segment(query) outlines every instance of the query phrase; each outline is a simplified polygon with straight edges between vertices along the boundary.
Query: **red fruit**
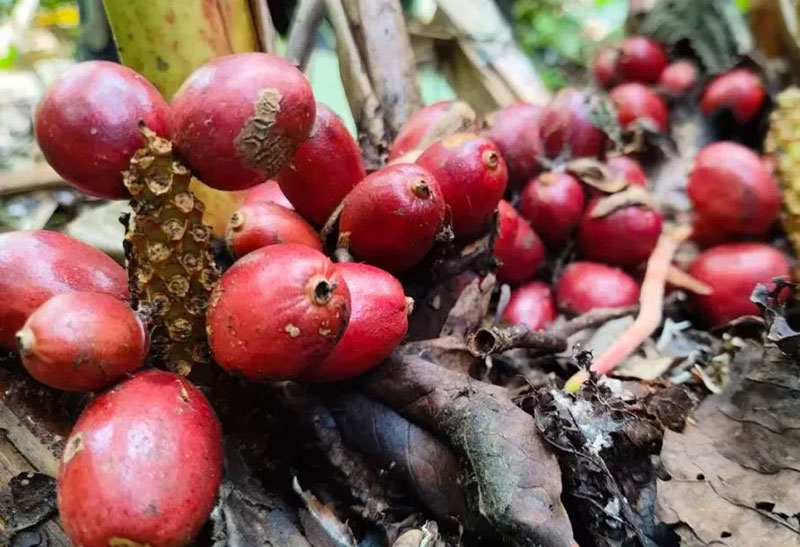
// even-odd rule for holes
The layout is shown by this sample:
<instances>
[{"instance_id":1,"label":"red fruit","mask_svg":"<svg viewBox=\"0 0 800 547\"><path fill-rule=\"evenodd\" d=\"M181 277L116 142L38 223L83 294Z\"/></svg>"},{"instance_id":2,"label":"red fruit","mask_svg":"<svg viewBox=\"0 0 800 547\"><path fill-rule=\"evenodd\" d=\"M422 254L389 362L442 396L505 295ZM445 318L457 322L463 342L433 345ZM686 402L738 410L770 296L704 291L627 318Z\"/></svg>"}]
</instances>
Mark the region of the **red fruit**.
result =
<instances>
[{"instance_id":1,"label":"red fruit","mask_svg":"<svg viewBox=\"0 0 800 547\"><path fill-rule=\"evenodd\" d=\"M510 203L500 200L498 207L499 218L498 227L498 233L494 248L494 256L499 262L497 277L502 282L512 284L518 284L531 278L540 267L544 259L544 247L541 241L528 222L520 216Z\"/></svg>"},{"instance_id":2,"label":"red fruit","mask_svg":"<svg viewBox=\"0 0 800 547\"><path fill-rule=\"evenodd\" d=\"M366 175L360 149L353 137L339 117L324 104L317 104L317 113L310 136L295 152L292 163L280 172L277 179L282 191L293 204L297 211L317 225L324 225L331 214L345 197Z\"/></svg>"},{"instance_id":3,"label":"red fruit","mask_svg":"<svg viewBox=\"0 0 800 547\"><path fill-rule=\"evenodd\" d=\"M625 39L620 46L617 64L617 70L621 81L627 82L631 81L652 84L657 82L668 62L668 58L662 47L656 42L648 38L640 36L634 36Z\"/></svg>"},{"instance_id":4,"label":"red fruit","mask_svg":"<svg viewBox=\"0 0 800 547\"><path fill-rule=\"evenodd\" d=\"M668 127L668 120L669 116L667 107L664 100L647 87L638 83L626 83L615 87L610 93L610 97L617 110L617 119L624 129L636 123L650 123L657 131L664 132Z\"/></svg>"},{"instance_id":5,"label":"red fruit","mask_svg":"<svg viewBox=\"0 0 800 547\"><path fill-rule=\"evenodd\" d=\"M694 63L684 60L674 62L667 66L661 74L658 84L669 93L673 95L682 95L688 92L695 84L697 77L697 68Z\"/></svg>"},{"instance_id":6,"label":"red fruit","mask_svg":"<svg viewBox=\"0 0 800 547\"><path fill-rule=\"evenodd\" d=\"M56 294L74 291L85 291L109 294L120 300L128 300L128 281L126 272L109 257L100 251L68 236L56 232L36 230L8 232L0 235L0 346L11 349L16 347L15 334L36 309Z\"/></svg>"},{"instance_id":7,"label":"red fruit","mask_svg":"<svg viewBox=\"0 0 800 547\"><path fill-rule=\"evenodd\" d=\"M141 367L147 354L147 334L139 318L125 303L107 294L84 292L71 292L54 296L36 310L17 334L18 345L24 366L35 379L51 387L62 390L87 392L96 391Z\"/></svg>"},{"instance_id":8,"label":"red fruit","mask_svg":"<svg viewBox=\"0 0 800 547\"><path fill-rule=\"evenodd\" d=\"M762 234L770 228L777 218L781 205L781 193L770 170L753 151L741 145L730 142L717 142L703 148L696 157L689 176L687 190L696 211L706 224L710 224L720 231L731 234Z\"/></svg>"},{"instance_id":9,"label":"red fruit","mask_svg":"<svg viewBox=\"0 0 800 547\"><path fill-rule=\"evenodd\" d=\"M67 441L58 472L58 506L60 519L67 534L74 544L83 547L105 547L111 545L149 545L163 547L177 547L189 544L205 522L213 507L222 476L222 436L219 422L205 396L186 379L173 373L151 370L139 374L93 400L82 413Z\"/></svg>"},{"instance_id":10,"label":"red fruit","mask_svg":"<svg viewBox=\"0 0 800 547\"><path fill-rule=\"evenodd\" d=\"M742 316L759 313L758 307L750 301L751 293L758 283L770 284L775 277L790 277L790 263L782 253L768 245L759 243L731 243L713 247L701 253L688 270L689 274L712 287L713 292L707 296L693 295L693 299L702 315L713 325L720 325Z\"/></svg>"},{"instance_id":11,"label":"red fruit","mask_svg":"<svg viewBox=\"0 0 800 547\"><path fill-rule=\"evenodd\" d=\"M443 120L450 110L459 105L459 101L439 101L417 110L409 119L399 132L391 146L388 158L390 162L420 148L423 141L434 128Z\"/></svg>"},{"instance_id":12,"label":"red fruit","mask_svg":"<svg viewBox=\"0 0 800 547\"><path fill-rule=\"evenodd\" d=\"M207 327L210 345L215 359L227 371L238 373L251 380L283 380L295 378L310 368L319 364L332 350L344 332L350 312L350 298L346 283L331 261L320 252L305 246L284 244L265 247L254 251L238 261L224 273L210 300L207 316Z\"/></svg>"},{"instance_id":13,"label":"red fruit","mask_svg":"<svg viewBox=\"0 0 800 547\"><path fill-rule=\"evenodd\" d=\"M489 120L490 126L484 135L496 144L507 166L509 181L515 185L521 184L538 174L542 169L537 159L543 154L540 138L538 121L541 113L540 107L526 103L517 103L505 107L492 114Z\"/></svg>"},{"instance_id":14,"label":"red fruit","mask_svg":"<svg viewBox=\"0 0 800 547\"><path fill-rule=\"evenodd\" d=\"M322 251L322 243L319 235L298 213L274 203L262 202L240 207L233 215L229 223L227 233L227 240L228 248L235 257L239 258L256 249L267 246L284 243L291 243L305 245L317 250Z\"/></svg>"},{"instance_id":15,"label":"red fruit","mask_svg":"<svg viewBox=\"0 0 800 547\"><path fill-rule=\"evenodd\" d=\"M280 188L277 181L273 180L268 180L249 189L244 198L242 204L247 205L255 203L271 202L286 208L294 210L294 206L289 201L283 193Z\"/></svg>"},{"instance_id":16,"label":"red fruit","mask_svg":"<svg viewBox=\"0 0 800 547\"><path fill-rule=\"evenodd\" d=\"M393 272L402 272L418 263L431 249L445 216L445 204L439 184L430 172L418 165L401 163L388 166L368 176L346 198L339 225L341 241L345 241L356 257Z\"/></svg>"},{"instance_id":17,"label":"red fruit","mask_svg":"<svg viewBox=\"0 0 800 547\"><path fill-rule=\"evenodd\" d=\"M654 249L661 232L662 224L661 214L645 206L631 205L620 208L605 216L593 218L593 212L601 200L595 197L588 205L580 223L578 245L581 256L591 260L626 267L634 267L647 260Z\"/></svg>"},{"instance_id":18,"label":"red fruit","mask_svg":"<svg viewBox=\"0 0 800 547\"><path fill-rule=\"evenodd\" d=\"M556 312L551 289L547 284L539 281L535 281L521 286L513 291L504 313L504 318L512 324L523 324L531 331L541 330L549 326L555 318Z\"/></svg>"},{"instance_id":19,"label":"red fruit","mask_svg":"<svg viewBox=\"0 0 800 547\"><path fill-rule=\"evenodd\" d=\"M592 123L589 113L589 99L587 95L574 89L568 88L560 92L543 110L539 122L540 134L546 155L551 158L564 154L573 157L600 156L605 149L608 139L607 135Z\"/></svg>"},{"instance_id":20,"label":"red fruit","mask_svg":"<svg viewBox=\"0 0 800 547\"><path fill-rule=\"evenodd\" d=\"M448 137L433 144L418 158L417 163L431 172L440 185L445 202L451 210L453 231L456 237L467 237L477 235L488 223L505 191L508 178L507 168L498 148L493 142L486 138L467 133L460 133Z\"/></svg>"},{"instance_id":21,"label":"red fruit","mask_svg":"<svg viewBox=\"0 0 800 547\"><path fill-rule=\"evenodd\" d=\"M606 163L613 177L626 181L630 184L643 187L647 187L647 176L637 161L625 156L614 156L608 158Z\"/></svg>"},{"instance_id":22,"label":"red fruit","mask_svg":"<svg viewBox=\"0 0 800 547\"><path fill-rule=\"evenodd\" d=\"M143 146L145 142L137 124L141 121L157 134L166 135L168 106L155 87L143 77L125 66L105 61L87 61L79 64L69 70L49 87L37 108L35 116L35 130L37 141L47 162L68 182L85 193L110 199L122 199L130 196L123 183L122 171L128 168L129 162L137 149Z\"/></svg>"},{"instance_id":23,"label":"red fruit","mask_svg":"<svg viewBox=\"0 0 800 547\"><path fill-rule=\"evenodd\" d=\"M602 48L595 54L593 65L593 72L595 79L600 86L607 89L613 85L617 77L617 65L618 51L614 48Z\"/></svg>"},{"instance_id":24,"label":"red fruit","mask_svg":"<svg viewBox=\"0 0 800 547\"><path fill-rule=\"evenodd\" d=\"M556 301L560 309L572 314L582 314L594 309L626 307L637 303L639 296L639 287L635 280L621 270L602 264L590 262L573 262L566 267L556 285Z\"/></svg>"},{"instance_id":25,"label":"red fruit","mask_svg":"<svg viewBox=\"0 0 800 547\"><path fill-rule=\"evenodd\" d=\"M172 138L182 157L204 183L221 190L242 190L253 186L275 175L290 162L298 146L309 137L315 114L315 104L309 82L303 74L289 62L276 56L262 53L240 53L217 58L200 67L185 81L172 100L170 111L170 130Z\"/></svg>"},{"instance_id":26,"label":"red fruit","mask_svg":"<svg viewBox=\"0 0 800 547\"><path fill-rule=\"evenodd\" d=\"M520 200L520 211L524 217L528 219L532 227L542 238L549 247L557 247L564 244L579 222L583 214L585 199L583 190L579 182L567 173L548 172L529 182L523 191Z\"/></svg>"},{"instance_id":27,"label":"red fruit","mask_svg":"<svg viewBox=\"0 0 800 547\"><path fill-rule=\"evenodd\" d=\"M366 264L342 263L335 266L346 282L350 292L351 304L350 320L340 341L328 356L303 379L313 381L335 381L354 377L369 370L384 360L400 343L407 333L409 306L400 282L386 271Z\"/></svg>"},{"instance_id":28,"label":"red fruit","mask_svg":"<svg viewBox=\"0 0 800 547\"><path fill-rule=\"evenodd\" d=\"M731 110L737 122L744 124L754 118L760 110L765 98L766 94L763 84L759 76L747 70L737 69L724 74L713 80L704 91L700 104L701 111L709 117L721 109L726 108Z\"/></svg>"}]
</instances>

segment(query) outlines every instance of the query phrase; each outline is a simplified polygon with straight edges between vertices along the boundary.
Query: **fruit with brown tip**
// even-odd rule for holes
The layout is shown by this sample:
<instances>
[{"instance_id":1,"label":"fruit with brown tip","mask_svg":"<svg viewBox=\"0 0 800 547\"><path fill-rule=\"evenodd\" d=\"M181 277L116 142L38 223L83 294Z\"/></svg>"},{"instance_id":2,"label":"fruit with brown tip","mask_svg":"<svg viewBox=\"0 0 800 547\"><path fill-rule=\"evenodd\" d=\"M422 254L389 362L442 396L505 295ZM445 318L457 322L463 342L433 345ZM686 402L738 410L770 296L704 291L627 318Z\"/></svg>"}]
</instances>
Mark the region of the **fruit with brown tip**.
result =
<instances>
[{"instance_id":1,"label":"fruit with brown tip","mask_svg":"<svg viewBox=\"0 0 800 547\"><path fill-rule=\"evenodd\" d=\"M317 250L322 251L322 244L319 234L296 212L271 202L263 202L247 205L242 205L233 215L228 225L226 240L229 249L235 258L239 258L256 249L270 245L289 243L305 245Z\"/></svg>"}]
</instances>

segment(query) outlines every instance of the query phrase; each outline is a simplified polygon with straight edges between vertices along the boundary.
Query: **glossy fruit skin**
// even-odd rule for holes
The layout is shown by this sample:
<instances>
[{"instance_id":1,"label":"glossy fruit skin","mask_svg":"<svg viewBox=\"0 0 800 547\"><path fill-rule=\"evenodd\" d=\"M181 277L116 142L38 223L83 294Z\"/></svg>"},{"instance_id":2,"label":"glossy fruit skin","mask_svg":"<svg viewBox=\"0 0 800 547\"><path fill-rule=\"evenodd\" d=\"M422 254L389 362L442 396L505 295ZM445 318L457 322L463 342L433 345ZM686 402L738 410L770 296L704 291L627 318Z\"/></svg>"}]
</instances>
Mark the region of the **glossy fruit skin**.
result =
<instances>
[{"instance_id":1,"label":"glossy fruit skin","mask_svg":"<svg viewBox=\"0 0 800 547\"><path fill-rule=\"evenodd\" d=\"M414 112L399 132L391 146L388 158L390 162L418 148L420 144L428 132L432 130L452 106L455 101L439 101L426 106Z\"/></svg>"},{"instance_id":2,"label":"glossy fruit skin","mask_svg":"<svg viewBox=\"0 0 800 547\"><path fill-rule=\"evenodd\" d=\"M639 83L625 83L614 88L610 93L610 98L617 110L617 117L620 124L623 128L627 128L636 123L651 123L658 132L667 131L669 119L669 113L665 102L649 88Z\"/></svg>"},{"instance_id":3,"label":"glossy fruit skin","mask_svg":"<svg viewBox=\"0 0 800 547\"><path fill-rule=\"evenodd\" d=\"M0 346L10 349L16 348L15 334L35 310L54 295L74 291L84 291L104 293L123 301L128 299L128 279L125 270L112 259L100 251L66 235L56 232L41 230L17 231L0 234Z\"/></svg>"},{"instance_id":4,"label":"glossy fruit skin","mask_svg":"<svg viewBox=\"0 0 800 547\"><path fill-rule=\"evenodd\" d=\"M710 324L718 326L745 315L759 315L758 307L749 300L753 290L758 283L770 284L775 277L791 278L791 265L784 254L768 245L760 243L729 243L713 247L701 253L688 270L689 274L712 287L713 291L709 296L692 295L693 301L702 315Z\"/></svg>"},{"instance_id":5,"label":"glossy fruit skin","mask_svg":"<svg viewBox=\"0 0 800 547\"><path fill-rule=\"evenodd\" d=\"M127 304L107 294L84 292L69 292L54 296L37 309L28 319L22 329L17 333L18 345L24 367L35 379L55 389L84 392L96 391L134 371L143 365L148 349L148 336L143 324Z\"/></svg>"},{"instance_id":6,"label":"glossy fruit skin","mask_svg":"<svg viewBox=\"0 0 800 547\"><path fill-rule=\"evenodd\" d=\"M776 222L781 206L781 193L770 169L753 151L739 144L725 141L709 144L698 153L688 179L687 191L697 213L704 221L723 233L756 235L765 233Z\"/></svg>"},{"instance_id":7,"label":"glossy fruit skin","mask_svg":"<svg viewBox=\"0 0 800 547\"><path fill-rule=\"evenodd\" d=\"M432 173L439 184L445 201L451 212L453 232L457 238L475 236L485 229L506 189L508 174L506 166L498 147L489 139L466 133L459 133L441 140L433 144L418 158L417 163Z\"/></svg>"},{"instance_id":8,"label":"glossy fruit skin","mask_svg":"<svg viewBox=\"0 0 800 547\"><path fill-rule=\"evenodd\" d=\"M503 317L512 324L523 324L531 331L543 330L553 322L556 316L556 310L551 289L546 283L539 281L534 281L521 286L513 291L505 310Z\"/></svg>"},{"instance_id":9,"label":"glossy fruit skin","mask_svg":"<svg viewBox=\"0 0 800 547\"><path fill-rule=\"evenodd\" d=\"M46 160L65 180L86 194L111 199L123 199L131 197L123 182L122 171L126 169L136 150L144 145L145 141L138 127L140 119L153 131L162 136L167 132L168 105L154 86L138 73L120 64L104 61L90 61L80 63L71 68L49 87L37 108L34 121L36 138Z\"/></svg>"},{"instance_id":10,"label":"glossy fruit skin","mask_svg":"<svg viewBox=\"0 0 800 547\"><path fill-rule=\"evenodd\" d=\"M635 305L638 301L639 295L639 286L633 278L621 270L604 264L589 262L573 262L566 267L556 285L556 301L559 309L571 314L582 314L594 309L623 307Z\"/></svg>"},{"instance_id":11,"label":"glossy fruit skin","mask_svg":"<svg viewBox=\"0 0 800 547\"><path fill-rule=\"evenodd\" d=\"M557 248L564 244L578 225L582 217L585 205L585 197L583 189L578 181L569 174L557 172L548 172L541 175L527 184L520 197L520 211L523 216L528 219L533 229L544 241L551 248Z\"/></svg>"},{"instance_id":12,"label":"glossy fruit skin","mask_svg":"<svg viewBox=\"0 0 800 547\"><path fill-rule=\"evenodd\" d=\"M233 215L228 225L226 240L229 249L235 258L240 258L248 253L265 246L286 243L305 245L319 251L323 250L319 234L296 212L271 202L262 202L249 205L242 205Z\"/></svg>"},{"instance_id":13,"label":"glossy fruit skin","mask_svg":"<svg viewBox=\"0 0 800 547\"><path fill-rule=\"evenodd\" d=\"M401 163L390 165L370 175L357 185L346 198L339 224L340 240L347 240L350 249L356 257L394 273L402 272L420 262L431 249L445 218L445 203L442 191L436 179L430 172L418 165Z\"/></svg>"},{"instance_id":14,"label":"glossy fruit skin","mask_svg":"<svg viewBox=\"0 0 800 547\"><path fill-rule=\"evenodd\" d=\"M657 82L668 62L667 56L660 44L651 39L641 36L635 36L624 39L619 48L619 56L617 62L617 71L622 82L637 82L652 84Z\"/></svg>"},{"instance_id":15,"label":"glossy fruit skin","mask_svg":"<svg viewBox=\"0 0 800 547\"><path fill-rule=\"evenodd\" d=\"M500 282L516 285L530 279L537 271L544 261L545 250L543 244L526 219L520 216L510 203L502 199L498 206L499 219L498 224L498 233L494 247L494 256L499 262L497 277Z\"/></svg>"},{"instance_id":16,"label":"glossy fruit skin","mask_svg":"<svg viewBox=\"0 0 800 547\"><path fill-rule=\"evenodd\" d=\"M221 190L242 190L254 186L275 175L290 162L298 146L308 138L315 118L315 103L310 85L306 77L289 62L273 55L262 53L239 53L216 58L197 69L183 84L171 101L169 122L171 138L180 154L198 178L208 185Z\"/></svg>"},{"instance_id":17,"label":"glossy fruit skin","mask_svg":"<svg viewBox=\"0 0 800 547\"><path fill-rule=\"evenodd\" d=\"M615 84L617 77L617 67L618 51L614 48L603 48L598 51L595 56L593 62L593 73L595 80L602 88L607 89L611 87Z\"/></svg>"},{"instance_id":18,"label":"glossy fruit skin","mask_svg":"<svg viewBox=\"0 0 800 547\"><path fill-rule=\"evenodd\" d=\"M249 205L254 203L271 202L294 211L294 207L285 195L281 190L276 180L271 179L249 189L245 195L241 205Z\"/></svg>"},{"instance_id":19,"label":"glossy fruit skin","mask_svg":"<svg viewBox=\"0 0 800 547\"><path fill-rule=\"evenodd\" d=\"M359 146L342 121L335 113L323 104L318 103L316 116L310 136L296 151L291 164L282 170L276 177L281 189L297 211L317 226L322 226L344 198L366 175Z\"/></svg>"},{"instance_id":20,"label":"glossy fruit skin","mask_svg":"<svg viewBox=\"0 0 800 547\"><path fill-rule=\"evenodd\" d=\"M169 372L150 370L140 373L94 399L82 413L67 441L58 470L58 507L62 525L73 543L85 547L107 547L116 538L138 544L165 547L177 547L188 544L201 528L213 507L222 477L222 436L219 422L205 396L185 378Z\"/></svg>"},{"instance_id":21,"label":"glossy fruit skin","mask_svg":"<svg viewBox=\"0 0 800 547\"><path fill-rule=\"evenodd\" d=\"M546 156L550 158L555 158L563 154L573 157L596 157L602 154L608 142L608 137L602 130L592 124L589 114L588 96L577 90L569 88L562 91L543 109L539 123L541 140Z\"/></svg>"},{"instance_id":22,"label":"glossy fruit skin","mask_svg":"<svg viewBox=\"0 0 800 547\"><path fill-rule=\"evenodd\" d=\"M541 114L541 108L532 104L519 102L505 107L492 114L490 118L490 128L483 134L497 145L506 164L508 172L509 184L513 186L519 186L542 171L538 159L543 153L539 133L539 118Z\"/></svg>"},{"instance_id":23,"label":"glossy fruit skin","mask_svg":"<svg viewBox=\"0 0 800 547\"><path fill-rule=\"evenodd\" d=\"M261 248L246 255L224 273L212 295L207 313L207 330L214 359L227 371L240 374L250 380L285 380L299 377L305 371L319 364L332 350L343 334L350 314L350 295L344 279L329 259L318 251L302 245L281 244Z\"/></svg>"},{"instance_id":24,"label":"glossy fruit skin","mask_svg":"<svg viewBox=\"0 0 800 547\"><path fill-rule=\"evenodd\" d=\"M599 201L596 197L589 202L579 227L578 248L581 256L589 260L625 267L634 267L647 260L655 247L662 230L662 217L660 213L643 206L634 205L623 207L603 217L592 218L592 213Z\"/></svg>"},{"instance_id":25,"label":"glossy fruit skin","mask_svg":"<svg viewBox=\"0 0 800 547\"><path fill-rule=\"evenodd\" d=\"M677 96L687 93L694 85L697 79L697 68L695 64L690 61L682 60L671 63L665 68L660 77L658 82L661 88L665 90L672 95Z\"/></svg>"},{"instance_id":26,"label":"glossy fruit skin","mask_svg":"<svg viewBox=\"0 0 800 547\"><path fill-rule=\"evenodd\" d=\"M626 156L612 156L607 159L606 164L613 176L626 181L630 184L643 187L647 187L647 176L639 163L632 159Z\"/></svg>"},{"instance_id":27,"label":"glossy fruit skin","mask_svg":"<svg viewBox=\"0 0 800 547\"><path fill-rule=\"evenodd\" d=\"M713 80L706 88L701 98L700 109L706 116L710 116L721 109L726 108L731 110L737 122L743 124L754 118L760 110L766 96L764 86L759 76L745 69L737 69L724 74Z\"/></svg>"},{"instance_id":28,"label":"glossy fruit skin","mask_svg":"<svg viewBox=\"0 0 800 547\"><path fill-rule=\"evenodd\" d=\"M314 367L303 379L318 382L343 380L357 376L371 369L387 358L405 337L408 327L408 305L402 286L399 281L386 271L366 264L352 263L342 263L335 266L349 287L351 302L350 320L341 339L333 350L318 367Z\"/></svg>"}]
</instances>

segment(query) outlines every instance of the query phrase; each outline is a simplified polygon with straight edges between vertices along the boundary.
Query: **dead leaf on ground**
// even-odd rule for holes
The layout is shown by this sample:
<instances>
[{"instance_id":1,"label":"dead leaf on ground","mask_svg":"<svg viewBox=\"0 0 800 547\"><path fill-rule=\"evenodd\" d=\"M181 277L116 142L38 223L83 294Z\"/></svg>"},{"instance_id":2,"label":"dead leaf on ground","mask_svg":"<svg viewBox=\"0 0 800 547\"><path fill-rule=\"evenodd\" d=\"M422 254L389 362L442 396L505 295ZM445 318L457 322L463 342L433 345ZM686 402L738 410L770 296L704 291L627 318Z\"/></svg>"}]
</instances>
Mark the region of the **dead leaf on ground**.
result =
<instances>
[{"instance_id":1,"label":"dead leaf on ground","mask_svg":"<svg viewBox=\"0 0 800 547\"><path fill-rule=\"evenodd\" d=\"M300 510L300 518L305 534L313 547L356 547L356 541L348 525L340 521L333 511L317 499L311 492L305 491L301 488L296 476L293 480L293 489L305 504L305 510Z\"/></svg>"}]
</instances>

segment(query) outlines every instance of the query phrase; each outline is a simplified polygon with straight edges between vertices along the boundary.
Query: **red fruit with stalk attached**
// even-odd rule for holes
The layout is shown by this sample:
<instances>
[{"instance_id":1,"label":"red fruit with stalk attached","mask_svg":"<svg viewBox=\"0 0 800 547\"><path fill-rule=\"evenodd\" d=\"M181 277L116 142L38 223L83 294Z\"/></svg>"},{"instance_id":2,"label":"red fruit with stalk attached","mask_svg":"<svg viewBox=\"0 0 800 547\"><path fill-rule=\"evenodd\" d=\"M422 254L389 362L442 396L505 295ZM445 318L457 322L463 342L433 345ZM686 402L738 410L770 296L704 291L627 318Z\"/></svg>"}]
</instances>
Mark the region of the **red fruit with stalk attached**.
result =
<instances>
[{"instance_id":1,"label":"red fruit with stalk attached","mask_svg":"<svg viewBox=\"0 0 800 547\"><path fill-rule=\"evenodd\" d=\"M687 190L696 212L706 224L714 226L717 230L730 234L743 234L756 235L765 233L776 222L781 206L781 193L770 169L753 151L739 144L730 142L716 142L705 147L698 153L689 176Z\"/></svg>"},{"instance_id":2,"label":"red fruit with stalk attached","mask_svg":"<svg viewBox=\"0 0 800 547\"><path fill-rule=\"evenodd\" d=\"M315 118L315 103L308 79L289 62L276 56L262 53L240 53L213 59L193 72L177 92L171 103L169 124L171 136L181 156L204 183L221 190L241 190L252 187L275 175L290 162L299 145L308 138Z\"/></svg>"},{"instance_id":3,"label":"red fruit with stalk attached","mask_svg":"<svg viewBox=\"0 0 800 547\"><path fill-rule=\"evenodd\" d=\"M104 253L77 240L57 232L36 230L8 232L0 235L0 346L11 349L16 347L15 334L35 310L56 294L74 291L84 291L104 293L123 301L128 299L128 279L125 270Z\"/></svg>"},{"instance_id":4,"label":"red fruit with stalk attached","mask_svg":"<svg viewBox=\"0 0 800 547\"><path fill-rule=\"evenodd\" d=\"M630 184L643 187L647 187L647 177L644 171L638 162L626 156L612 156L607 159L606 164L614 178L624 180Z\"/></svg>"},{"instance_id":5,"label":"red fruit with stalk attached","mask_svg":"<svg viewBox=\"0 0 800 547\"><path fill-rule=\"evenodd\" d=\"M623 128L629 128L635 124L646 124L652 126L656 131L663 132L668 128L669 115L666 103L659 96L646 86L638 83L625 83L614 88L610 93L610 98L616 108L618 121Z\"/></svg>"},{"instance_id":6,"label":"red fruit with stalk attached","mask_svg":"<svg viewBox=\"0 0 800 547\"><path fill-rule=\"evenodd\" d=\"M210 344L215 360L229 372L237 373L251 380L283 380L296 378L319 363L332 351L345 329L350 313L350 297L346 283L331 261L319 251L300 245L281 244L261 248L246 255L224 273L212 295L207 312L207 328Z\"/></svg>"},{"instance_id":7,"label":"red fruit with stalk attached","mask_svg":"<svg viewBox=\"0 0 800 547\"><path fill-rule=\"evenodd\" d=\"M37 309L28 319L22 329L16 334L23 365L34 378L51 387L62 390L88 392L96 391L134 371L142 366L147 355L148 343L147 333L141 321L127 304L107 294L84 292L70 292L54 296Z\"/></svg>"},{"instance_id":8,"label":"red fruit with stalk attached","mask_svg":"<svg viewBox=\"0 0 800 547\"><path fill-rule=\"evenodd\" d=\"M189 544L204 524L213 508L222 477L222 436L219 421L205 396L186 379L173 373L151 370L137 375L94 399L81 414L66 442L59 466L57 486L59 517L67 534L74 544L84 547L105 547L111 545L145 545L175 547Z\"/></svg>"},{"instance_id":9,"label":"red fruit with stalk attached","mask_svg":"<svg viewBox=\"0 0 800 547\"><path fill-rule=\"evenodd\" d=\"M505 200L501 200L498 206L499 219L497 228L498 232L494 247L494 255L499 263L497 277L499 281L515 285L528 280L534 275L544 261L544 247L541 241L528 222Z\"/></svg>"},{"instance_id":10,"label":"red fruit with stalk attached","mask_svg":"<svg viewBox=\"0 0 800 547\"><path fill-rule=\"evenodd\" d=\"M619 53L616 48L601 48L595 55L593 62L593 74L596 81L600 87L607 89L614 85L617 78L617 61Z\"/></svg>"},{"instance_id":11,"label":"red fruit with stalk attached","mask_svg":"<svg viewBox=\"0 0 800 547\"><path fill-rule=\"evenodd\" d=\"M505 191L508 179L507 168L498 148L491 140L468 133L459 133L438 141L425 150L417 160L418 164L429 171L439 183L445 202L450 209L454 234L458 238L478 235L487 225Z\"/></svg>"},{"instance_id":12,"label":"red fruit with stalk attached","mask_svg":"<svg viewBox=\"0 0 800 547\"><path fill-rule=\"evenodd\" d=\"M350 320L341 339L333 350L318 367L314 367L303 379L318 382L335 381L351 378L370 370L384 360L400 343L407 333L409 308L411 300L406 298L402 286L398 280L386 271L366 264L343 263L336 266L348 286L351 300Z\"/></svg>"},{"instance_id":13,"label":"red fruit with stalk attached","mask_svg":"<svg viewBox=\"0 0 800 547\"><path fill-rule=\"evenodd\" d=\"M246 193L241 205L250 205L256 203L270 202L292 210L295 208L281 190L277 182L271 179L255 186L249 189Z\"/></svg>"},{"instance_id":14,"label":"red fruit with stalk attached","mask_svg":"<svg viewBox=\"0 0 800 547\"><path fill-rule=\"evenodd\" d=\"M504 312L504 318L512 324L523 324L531 331L541 330L549 326L554 320L556 316L556 310L551 289L545 282L535 281L521 286L513 291Z\"/></svg>"},{"instance_id":15,"label":"red fruit with stalk attached","mask_svg":"<svg viewBox=\"0 0 800 547\"><path fill-rule=\"evenodd\" d=\"M559 309L571 314L582 314L594 309L626 307L634 305L638 302L639 294L639 287L635 280L621 270L604 264L589 262L573 262L565 268L556 285L556 301Z\"/></svg>"},{"instance_id":16,"label":"red fruit with stalk attached","mask_svg":"<svg viewBox=\"0 0 800 547\"><path fill-rule=\"evenodd\" d=\"M669 62L667 56L661 45L649 38L641 36L633 36L625 39L619 47L619 54L616 67L621 81L626 82L640 82L648 84L656 83Z\"/></svg>"},{"instance_id":17,"label":"red fruit with stalk attached","mask_svg":"<svg viewBox=\"0 0 800 547\"><path fill-rule=\"evenodd\" d=\"M701 98L700 109L706 116L710 116L723 109L729 109L733 114L736 121L741 124L747 123L757 115L763 105L766 95L764 86L759 76L745 69L737 69L724 74L713 80L706 88Z\"/></svg>"},{"instance_id":18,"label":"red fruit with stalk attached","mask_svg":"<svg viewBox=\"0 0 800 547\"><path fill-rule=\"evenodd\" d=\"M665 68L660 77L658 82L662 89L674 96L684 95L693 87L697 79L697 68L695 64L689 61L681 60L672 63Z\"/></svg>"},{"instance_id":19,"label":"red fruit with stalk attached","mask_svg":"<svg viewBox=\"0 0 800 547\"><path fill-rule=\"evenodd\" d=\"M541 108L535 105L524 103L516 103L498 110L488 117L489 128L483 134L497 145L506 164L510 184L516 186L523 184L542 170L538 160L543 153L539 133L539 119L541 112Z\"/></svg>"},{"instance_id":20,"label":"red fruit with stalk attached","mask_svg":"<svg viewBox=\"0 0 800 547\"><path fill-rule=\"evenodd\" d=\"M271 202L262 202L242 206L234 213L228 225L226 241L229 249L235 258L240 258L250 252L265 246L286 243L305 245L317 250L322 251L322 244L319 234L296 212Z\"/></svg>"},{"instance_id":21,"label":"red fruit with stalk attached","mask_svg":"<svg viewBox=\"0 0 800 547\"><path fill-rule=\"evenodd\" d=\"M788 259L784 254L768 245L760 243L729 243L710 248L699 255L688 270L688 274L712 287L712 294L704 295L693 294L692 298L698 310L709 323L716 326L721 325L745 315L758 315L760 309L749 299L755 287L758 283L771 284L774 277L783 277L789 279L791 275L791 267Z\"/></svg>"},{"instance_id":22,"label":"red fruit with stalk attached","mask_svg":"<svg viewBox=\"0 0 800 547\"><path fill-rule=\"evenodd\" d=\"M141 121L157 134L166 135L168 106L155 87L143 77L127 67L106 61L81 62L69 70L49 87L37 108L34 121L36 138L46 160L66 181L85 193L109 199L124 199L130 196L123 183L122 171L126 169L136 150L146 143L138 127Z\"/></svg>"},{"instance_id":23,"label":"red fruit with stalk attached","mask_svg":"<svg viewBox=\"0 0 800 547\"><path fill-rule=\"evenodd\" d=\"M554 248L564 244L579 223L584 211L585 199L583 190L579 182L568 173L548 172L529 182L525 188L520 198L520 213L529 220L532 228L545 242L549 247Z\"/></svg>"},{"instance_id":24,"label":"red fruit with stalk attached","mask_svg":"<svg viewBox=\"0 0 800 547\"><path fill-rule=\"evenodd\" d=\"M298 212L318 226L322 226L345 197L366 175L359 146L342 121L335 113L323 104L318 103L314 124L309 137L296 151L291 164L282 170L277 177L280 188Z\"/></svg>"},{"instance_id":25,"label":"red fruit with stalk attached","mask_svg":"<svg viewBox=\"0 0 800 547\"><path fill-rule=\"evenodd\" d=\"M393 164L373 173L363 180L346 198L339 223L340 235L340 244L350 249L356 257L392 272L402 272L420 262L431 249L445 218L445 204L442 192L436 179L429 171L415 164Z\"/></svg>"},{"instance_id":26,"label":"red fruit with stalk attached","mask_svg":"<svg viewBox=\"0 0 800 547\"><path fill-rule=\"evenodd\" d=\"M553 158L563 155L571 157L596 157L601 155L604 151L608 142L607 134L592 123L590 115L589 97L583 93L574 89L568 88L560 92L543 110L539 122L540 136L546 157Z\"/></svg>"}]
</instances>

